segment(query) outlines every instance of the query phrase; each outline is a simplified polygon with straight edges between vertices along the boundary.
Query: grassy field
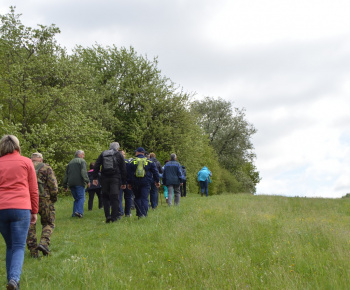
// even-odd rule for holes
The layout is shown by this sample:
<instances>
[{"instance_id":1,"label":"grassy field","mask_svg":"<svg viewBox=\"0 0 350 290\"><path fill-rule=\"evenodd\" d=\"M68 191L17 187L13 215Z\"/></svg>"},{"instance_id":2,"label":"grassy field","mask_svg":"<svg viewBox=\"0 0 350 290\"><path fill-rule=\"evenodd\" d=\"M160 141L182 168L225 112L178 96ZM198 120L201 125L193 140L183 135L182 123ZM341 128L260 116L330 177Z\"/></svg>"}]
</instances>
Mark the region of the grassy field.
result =
<instances>
[{"instance_id":1,"label":"grassy field","mask_svg":"<svg viewBox=\"0 0 350 290\"><path fill-rule=\"evenodd\" d=\"M98 210L96 199L93 211L85 211L84 219L71 218L72 201L70 197L61 198L56 205L56 228L52 238L51 256L32 260L27 250L21 280L21 289L282 289L350 289L350 199L320 199L290 198L273 196L227 195L214 196L207 198L192 194L181 200L180 206L169 208L163 203L157 210L149 212L149 218L138 220L133 210L131 219L124 218L117 223L105 224L103 210ZM0 288L6 284L5 257L5 247L2 237L0 243Z\"/></svg>"}]
</instances>

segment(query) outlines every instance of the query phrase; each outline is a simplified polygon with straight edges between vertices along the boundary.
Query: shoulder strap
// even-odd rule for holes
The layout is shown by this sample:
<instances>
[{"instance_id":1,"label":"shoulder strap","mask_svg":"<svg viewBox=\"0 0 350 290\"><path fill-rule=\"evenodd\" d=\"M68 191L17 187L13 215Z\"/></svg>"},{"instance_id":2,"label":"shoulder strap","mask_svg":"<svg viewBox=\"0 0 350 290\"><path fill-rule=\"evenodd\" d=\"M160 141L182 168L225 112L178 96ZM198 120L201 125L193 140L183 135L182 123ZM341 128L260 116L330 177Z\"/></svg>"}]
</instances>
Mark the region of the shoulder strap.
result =
<instances>
[{"instance_id":1,"label":"shoulder strap","mask_svg":"<svg viewBox=\"0 0 350 290\"><path fill-rule=\"evenodd\" d=\"M44 165L44 163L38 163L35 167L36 172L38 172Z\"/></svg>"}]
</instances>

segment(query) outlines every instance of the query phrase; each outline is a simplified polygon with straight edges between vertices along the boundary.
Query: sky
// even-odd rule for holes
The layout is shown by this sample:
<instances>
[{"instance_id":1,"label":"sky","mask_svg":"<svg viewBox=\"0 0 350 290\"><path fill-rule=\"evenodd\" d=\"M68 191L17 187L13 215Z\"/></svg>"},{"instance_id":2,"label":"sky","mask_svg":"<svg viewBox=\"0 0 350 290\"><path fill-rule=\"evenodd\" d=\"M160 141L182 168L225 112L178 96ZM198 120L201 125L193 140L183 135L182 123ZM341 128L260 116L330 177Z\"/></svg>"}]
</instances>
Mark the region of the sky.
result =
<instances>
[{"instance_id":1,"label":"sky","mask_svg":"<svg viewBox=\"0 0 350 290\"><path fill-rule=\"evenodd\" d=\"M38 24L47 25L55 24L62 31L55 39L69 51L77 45L88 47L97 43L104 46L133 47L138 54L146 55L150 60L157 56L162 74L183 88L185 92L194 93L197 100L208 96L232 102L233 107L246 108L246 118L258 131L252 138L257 157L255 163L262 179L257 186L257 194L311 197L338 198L350 192L350 45L350 2L346 0L156 0L131 0L127 1L113 0L69 0L2 0L0 4L0 14L8 14L10 6L16 6L16 13L22 14L21 20L24 25L34 27Z\"/></svg>"}]
</instances>

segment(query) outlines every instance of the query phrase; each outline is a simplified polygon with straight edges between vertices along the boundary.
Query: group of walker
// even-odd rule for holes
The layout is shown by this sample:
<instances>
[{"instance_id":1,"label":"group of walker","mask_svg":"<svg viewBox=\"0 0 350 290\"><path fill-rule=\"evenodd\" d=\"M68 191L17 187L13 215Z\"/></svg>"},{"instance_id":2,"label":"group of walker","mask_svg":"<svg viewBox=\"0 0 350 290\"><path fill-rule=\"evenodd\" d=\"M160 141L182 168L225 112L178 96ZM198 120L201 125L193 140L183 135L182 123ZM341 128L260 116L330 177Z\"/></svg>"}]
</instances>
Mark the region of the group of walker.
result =
<instances>
[{"instance_id":1,"label":"group of walker","mask_svg":"<svg viewBox=\"0 0 350 290\"><path fill-rule=\"evenodd\" d=\"M7 289L19 289L19 282L24 259L25 245L27 244L31 257L37 258L40 251L45 256L49 255L50 237L55 226L55 209L54 204L57 200L58 188L56 177L51 167L43 162L43 155L38 152L33 153L30 159L20 155L21 151L18 138L13 135L4 135L0 141L0 231L6 243L6 255ZM181 188L186 180L182 166L176 161L177 157L175 153L170 155L170 159L163 167L159 167L155 155L148 158L145 154L144 148L140 147L135 150L135 157L129 160L124 159L123 152L119 150L119 142L112 142L109 150L102 151L88 173L84 151L78 150L73 158L68 164L64 175L63 186L66 190L70 189L74 199L72 216L82 218L84 210L85 194L85 188L87 184L88 191L94 188L102 190L102 197L99 201L99 209L103 206L107 224L121 219L122 207L122 194L128 192L130 197L134 196L134 203L136 210L136 215L139 219L147 216L149 205L149 196L151 191L151 205L154 210L157 206L160 177L167 191L166 201L170 207L174 198L174 205L179 205L181 193L186 197L186 187ZM200 183L202 195L208 196L208 184L211 174L207 167L203 167L198 173L198 179ZM36 235L37 212L41 217L42 232L39 242ZM125 217L130 217L131 202L125 201ZM94 192L89 193L88 209L91 210ZM152 196L152 192L157 194Z\"/></svg>"}]
</instances>

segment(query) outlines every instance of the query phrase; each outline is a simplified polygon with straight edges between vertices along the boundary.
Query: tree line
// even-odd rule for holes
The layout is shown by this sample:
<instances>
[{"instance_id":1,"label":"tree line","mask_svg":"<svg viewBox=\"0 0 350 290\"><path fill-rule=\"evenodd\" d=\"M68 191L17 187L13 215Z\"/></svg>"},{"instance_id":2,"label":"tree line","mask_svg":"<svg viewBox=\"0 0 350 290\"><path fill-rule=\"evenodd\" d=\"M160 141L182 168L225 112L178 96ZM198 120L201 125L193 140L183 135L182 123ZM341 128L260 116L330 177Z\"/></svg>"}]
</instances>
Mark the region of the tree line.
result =
<instances>
[{"instance_id":1,"label":"tree line","mask_svg":"<svg viewBox=\"0 0 350 290\"><path fill-rule=\"evenodd\" d=\"M76 46L72 53L68 54L65 48L60 45L55 38L61 30L53 24L49 26L39 25L35 28L24 26L20 20L21 14L16 14L15 7L10 7L9 14L1 15L0 40L0 135L13 134L19 138L23 155L29 156L37 150L44 155L45 162L50 163L61 183L66 165L78 149L84 150L87 163L95 160L102 151L108 148L110 142L118 141L129 157L133 156L135 148L142 146L149 152L155 152L162 165L172 152L176 153L180 163L187 168L187 185L190 192L197 192L196 174L203 166L207 166L213 173L210 192L214 194L225 192L237 193L241 192L254 193L256 185L261 179L254 163L255 155L251 137L257 130L246 119L244 109L234 108L231 103L219 98L207 97L202 100L194 100L194 95L185 91L162 74L158 66L157 58L150 59L137 53L133 47L102 46L98 44L88 47Z\"/></svg>"}]
</instances>

